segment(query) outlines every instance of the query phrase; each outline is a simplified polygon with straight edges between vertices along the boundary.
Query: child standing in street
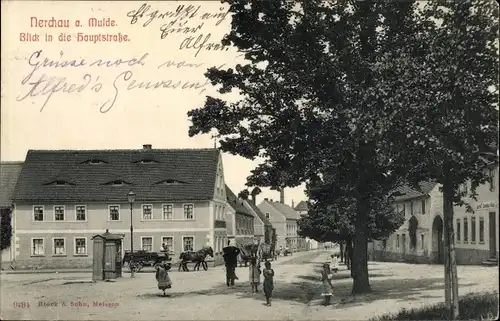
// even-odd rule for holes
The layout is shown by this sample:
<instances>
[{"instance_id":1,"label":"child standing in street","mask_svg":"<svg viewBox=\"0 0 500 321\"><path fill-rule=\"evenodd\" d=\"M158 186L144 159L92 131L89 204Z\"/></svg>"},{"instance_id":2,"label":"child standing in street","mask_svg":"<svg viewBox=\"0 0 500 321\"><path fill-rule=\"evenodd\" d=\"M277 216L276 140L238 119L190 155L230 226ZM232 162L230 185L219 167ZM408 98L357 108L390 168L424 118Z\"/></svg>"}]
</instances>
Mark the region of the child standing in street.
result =
<instances>
[{"instance_id":1,"label":"child standing in street","mask_svg":"<svg viewBox=\"0 0 500 321\"><path fill-rule=\"evenodd\" d=\"M333 287L331 281L331 277L330 267L328 263L324 263L323 266L321 274L322 280L323 289L322 296L324 296L324 301L323 306L324 304L326 306L330 304L330 301L333 294Z\"/></svg>"},{"instance_id":2,"label":"child standing in street","mask_svg":"<svg viewBox=\"0 0 500 321\"><path fill-rule=\"evenodd\" d=\"M163 291L163 296L166 296L166 289L170 289L172 285L172 283L168 273L168 271L171 267L171 265L166 263L162 263L156 267L156 275L155 275L158 285L158 289Z\"/></svg>"},{"instance_id":3,"label":"child standing in street","mask_svg":"<svg viewBox=\"0 0 500 321\"><path fill-rule=\"evenodd\" d=\"M252 257L250 261L249 275L249 279L252 287L252 293L257 292L258 292L258 286L260 283L260 275L261 273L260 264L258 264L257 259L256 257Z\"/></svg>"},{"instance_id":4,"label":"child standing in street","mask_svg":"<svg viewBox=\"0 0 500 321\"><path fill-rule=\"evenodd\" d=\"M263 271L264 280L263 285L265 295L266 299L266 305L271 307L271 303L272 293L274 289L274 284L273 279L274 275L274 271L271 267L271 263L269 261L265 261L265 268Z\"/></svg>"},{"instance_id":5,"label":"child standing in street","mask_svg":"<svg viewBox=\"0 0 500 321\"><path fill-rule=\"evenodd\" d=\"M331 264L330 268L331 266L331 271L335 273L339 272L338 271L339 266L338 262L338 258L337 255L333 255L332 253L331 257L332 259Z\"/></svg>"}]
</instances>

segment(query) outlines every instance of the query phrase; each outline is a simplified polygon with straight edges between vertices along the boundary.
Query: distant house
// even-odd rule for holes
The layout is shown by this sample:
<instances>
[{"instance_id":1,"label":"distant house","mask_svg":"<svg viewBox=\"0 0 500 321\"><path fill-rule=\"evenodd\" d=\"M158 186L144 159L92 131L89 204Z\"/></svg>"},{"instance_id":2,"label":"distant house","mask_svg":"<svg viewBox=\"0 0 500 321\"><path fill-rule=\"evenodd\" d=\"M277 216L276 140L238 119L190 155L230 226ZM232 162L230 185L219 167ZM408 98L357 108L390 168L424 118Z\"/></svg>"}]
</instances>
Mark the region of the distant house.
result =
<instances>
[{"instance_id":1,"label":"distant house","mask_svg":"<svg viewBox=\"0 0 500 321\"><path fill-rule=\"evenodd\" d=\"M226 192L228 205L226 208L226 219L227 237L230 239L234 239L235 244L243 244L252 243L254 240L254 215L249 211L245 205L245 200L240 199L234 194L230 188L226 184Z\"/></svg>"},{"instance_id":2,"label":"distant house","mask_svg":"<svg viewBox=\"0 0 500 321\"><path fill-rule=\"evenodd\" d=\"M254 216L254 235L256 239L262 243L271 243L273 238L273 234L276 233L275 229L269 220L265 215L258 207L256 203L255 195L251 200L245 200L244 205Z\"/></svg>"},{"instance_id":3,"label":"distant house","mask_svg":"<svg viewBox=\"0 0 500 321\"><path fill-rule=\"evenodd\" d=\"M306 201L300 201L294 208L295 211L299 213L299 216L303 216L308 214L308 206ZM306 244L306 248L309 250L318 249L320 246L319 242L315 240L306 237L305 240Z\"/></svg>"},{"instance_id":4,"label":"distant house","mask_svg":"<svg viewBox=\"0 0 500 321\"><path fill-rule=\"evenodd\" d=\"M13 207L13 203L12 199L13 195L22 167L22 162L0 162L0 214L2 218L6 217L12 213ZM12 241L2 252L1 258L2 262L8 262L12 261L15 254L15 245L14 247L11 245L15 244L15 239L16 238L12 237Z\"/></svg>"},{"instance_id":5,"label":"distant house","mask_svg":"<svg viewBox=\"0 0 500 321\"><path fill-rule=\"evenodd\" d=\"M300 217L298 212L288 205L284 203L284 199L283 190L281 192L281 202L276 202L266 198L257 206L265 215L265 216L271 223L276 230L278 246L287 247L298 250L305 250L306 248L305 239L304 239L297 235L298 226L297 222Z\"/></svg>"},{"instance_id":6,"label":"distant house","mask_svg":"<svg viewBox=\"0 0 500 321\"><path fill-rule=\"evenodd\" d=\"M142 149L130 150L30 150L27 154L13 197L14 207L14 232L17 251L14 256L16 266L24 267L33 266L42 268L77 267L92 266L92 237L108 229L112 233L121 233L125 235L122 251L130 250L130 236L131 216L134 229L134 250L159 251L165 243L170 253L177 258L182 251L198 250L207 245L212 246L215 252L219 253L227 236L225 218L227 202L221 153L215 149L154 149L149 145L144 145ZM131 211L127 196L128 191L133 191L136 195ZM219 262L223 259L218 255L214 261Z\"/></svg>"}]
</instances>

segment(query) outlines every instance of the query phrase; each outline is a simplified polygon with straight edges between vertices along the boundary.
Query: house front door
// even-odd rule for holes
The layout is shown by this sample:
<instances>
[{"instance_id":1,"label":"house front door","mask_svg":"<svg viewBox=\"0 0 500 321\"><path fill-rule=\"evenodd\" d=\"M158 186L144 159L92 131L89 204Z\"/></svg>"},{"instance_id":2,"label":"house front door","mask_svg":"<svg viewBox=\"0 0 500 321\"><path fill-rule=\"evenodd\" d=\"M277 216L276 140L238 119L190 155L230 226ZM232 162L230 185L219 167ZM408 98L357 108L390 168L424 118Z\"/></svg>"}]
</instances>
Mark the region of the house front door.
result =
<instances>
[{"instance_id":1,"label":"house front door","mask_svg":"<svg viewBox=\"0 0 500 321\"><path fill-rule=\"evenodd\" d=\"M497 229L496 222L496 212L490 212L489 215L489 244L490 258L496 258L497 245L496 232L496 227Z\"/></svg>"}]
</instances>

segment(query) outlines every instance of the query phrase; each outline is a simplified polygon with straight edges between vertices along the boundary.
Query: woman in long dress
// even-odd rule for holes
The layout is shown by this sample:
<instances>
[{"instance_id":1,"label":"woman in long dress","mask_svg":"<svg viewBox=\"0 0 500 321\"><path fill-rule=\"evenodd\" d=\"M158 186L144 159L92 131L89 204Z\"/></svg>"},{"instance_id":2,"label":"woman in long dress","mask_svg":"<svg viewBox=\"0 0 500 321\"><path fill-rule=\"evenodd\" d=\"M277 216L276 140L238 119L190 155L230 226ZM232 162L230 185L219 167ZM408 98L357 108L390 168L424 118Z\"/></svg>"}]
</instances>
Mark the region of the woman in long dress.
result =
<instances>
[{"instance_id":1,"label":"woman in long dress","mask_svg":"<svg viewBox=\"0 0 500 321\"><path fill-rule=\"evenodd\" d=\"M172 283L168 273L169 268L170 270L170 265L165 263L162 264L157 266L156 277L156 278L158 285L158 289L163 291L163 296L166 296L166 289L170 289L172 285Z\"/></svg>"},{"instance_id":2,"label":"woman in long dress","mask_svg":"<svg viewBox=\"0 0 500 321\"><path fill-rule=\"evenodd\" d=\"M333 294L333 287L331 281L332 276L330 271L330 267L328 263L323 263L323 268L321 272L323 291L321 295L324 296L324 303L322 303L326 306L330 304L330 301Z\"/></svg>"}]
</instances>

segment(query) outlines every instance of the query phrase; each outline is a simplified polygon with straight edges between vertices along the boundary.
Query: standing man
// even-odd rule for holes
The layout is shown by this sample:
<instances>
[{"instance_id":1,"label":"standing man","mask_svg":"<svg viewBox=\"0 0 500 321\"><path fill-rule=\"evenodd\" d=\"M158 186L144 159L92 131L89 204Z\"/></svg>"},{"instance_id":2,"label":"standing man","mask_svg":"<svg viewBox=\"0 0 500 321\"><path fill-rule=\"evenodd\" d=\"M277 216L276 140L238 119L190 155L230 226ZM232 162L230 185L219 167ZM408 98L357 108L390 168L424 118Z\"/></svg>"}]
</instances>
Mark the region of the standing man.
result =
<instances>
[{"instance_id":1,"label":"standing man","mask_svg":"<svg viewBox=\"0 0 500 321\"><path fill-rule=\"evenodd\" d=\"M234 286L234 283L235 279L238 279L235 274L235 270L237 266L237 258L240 253L240 250L236 247L231 245L231 241L229 240L227 245L229 245L227 247L223 248L223 257L225 262L226 272L226 283L228 287L230 286Z\"/></svg>"}]
</instances>

